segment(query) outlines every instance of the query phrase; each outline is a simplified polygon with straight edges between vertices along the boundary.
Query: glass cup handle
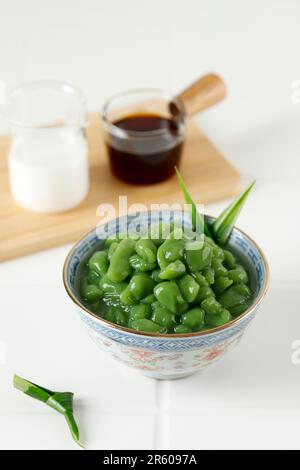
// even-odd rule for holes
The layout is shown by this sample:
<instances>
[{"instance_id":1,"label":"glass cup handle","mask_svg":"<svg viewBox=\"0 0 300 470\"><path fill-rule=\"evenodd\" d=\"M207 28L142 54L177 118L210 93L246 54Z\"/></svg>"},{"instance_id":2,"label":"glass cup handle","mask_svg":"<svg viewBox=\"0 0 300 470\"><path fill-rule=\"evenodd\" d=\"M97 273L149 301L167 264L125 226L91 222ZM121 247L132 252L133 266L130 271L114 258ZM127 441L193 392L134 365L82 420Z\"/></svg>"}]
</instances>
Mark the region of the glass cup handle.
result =
<instances>
[{"instance_id":1,"label":"glass cup handle","mask_svg":"<svg viewBox=\"0 0 300 470\"><path fill-rule=\"evenodd\" d=\"M223 99L226 95L226 87L222 78L215 74L211 73L202 77L193 83L179 94L178 96L184 104L187 117L188 116L192 116L207 108L212 106Z\"/></svg>"}]
</instances>

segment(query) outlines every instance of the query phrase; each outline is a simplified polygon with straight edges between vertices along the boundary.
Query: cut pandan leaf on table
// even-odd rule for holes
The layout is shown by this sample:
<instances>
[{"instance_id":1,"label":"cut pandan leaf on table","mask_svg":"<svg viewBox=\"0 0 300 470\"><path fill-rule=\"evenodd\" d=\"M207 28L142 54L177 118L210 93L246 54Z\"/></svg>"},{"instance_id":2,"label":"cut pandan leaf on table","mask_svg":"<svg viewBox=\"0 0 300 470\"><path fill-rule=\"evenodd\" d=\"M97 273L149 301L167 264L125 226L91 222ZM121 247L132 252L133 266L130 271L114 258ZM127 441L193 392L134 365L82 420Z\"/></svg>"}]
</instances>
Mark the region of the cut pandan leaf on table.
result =
<instances>
[{"instance_id":1,"label":"cut pandan leaf on table","mask_svg":"<svg viewBox=\"0 0 300 470\"><path fill-rule=\"evenodd\" d=\"M73 392L55 392L40 386L25 379L17 375L14 375L13 383L15 388L36 399L46 404L60 413L63 414L66 420L73 438L76 443L80 446L83 447L83 446L80 442L78 426L77 425L73 415Z\"/></svg>"},{"instance_id":2,"label":"cut pandan leaf on table","mask_svg":"<svg viewBox=\"0 0 300 470\"><path fill-rule=\"evenodd\" d=\"M223 245L227 242L234 226L239 215L244 205L247 198L255 183L255 181L253 181L244 192L235 199L215 220L210 228L210 229L215 240L219 243Z\"/></svg>"},{"instance_id":3,"label":"cut pandan leaf on table","mask_svg":"<svg viewBox=\"0 0 300 470\"><path fill-rule=\"evenodd\" d=\"M207 224L206 223L204 219L204 216L198 212L197 207L190 195L187 189L179 171L175 166L175 170L186 202L188 204L191 206L191 210L192 222L193 230L197 230L198 233L203 233L204 231L204 234L211 237L211 234Z\"/></svg>"}]
</instances>

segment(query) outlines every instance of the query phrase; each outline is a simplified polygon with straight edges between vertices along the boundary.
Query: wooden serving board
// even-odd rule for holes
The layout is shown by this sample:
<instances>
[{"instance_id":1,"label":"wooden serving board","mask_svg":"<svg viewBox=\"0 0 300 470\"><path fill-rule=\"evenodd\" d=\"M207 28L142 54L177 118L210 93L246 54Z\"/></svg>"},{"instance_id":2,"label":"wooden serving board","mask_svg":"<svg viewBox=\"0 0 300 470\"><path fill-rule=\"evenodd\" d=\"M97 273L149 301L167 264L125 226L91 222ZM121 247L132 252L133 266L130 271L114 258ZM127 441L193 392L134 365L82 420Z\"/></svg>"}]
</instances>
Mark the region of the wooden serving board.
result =
<instances>
[{"instance_id":1,"label":"wooden serving board","mask_svg":"<svg viewBox=\"0 0 300 470\"><path fill-rule=\"evenodd\" d=\"M7 169L7 154L9 146L9 137L0 137L0 261L9 259L75 241L99 223L99 218L96 214L96 208L101 203L111 203L118 207L118 195L128 195L128 204L139 203L144 203L148 208L151 203L171 203L178 202L183 203L183 199L176 176L164 182L147 186L135 186L121 182L112 175L109 168L99 116L92 114L87 132L89 151L90 175L90 190L88 195L81 205L74 209L63 213L47 215L38 214L24 210L15 203L10 193L9 188ZM226 160L193 122L188 122L188 134L182 158L181 173L188 187L196 202L207 203L233 196L239 190L240 175Z\"/></svg>"}]
</instances>

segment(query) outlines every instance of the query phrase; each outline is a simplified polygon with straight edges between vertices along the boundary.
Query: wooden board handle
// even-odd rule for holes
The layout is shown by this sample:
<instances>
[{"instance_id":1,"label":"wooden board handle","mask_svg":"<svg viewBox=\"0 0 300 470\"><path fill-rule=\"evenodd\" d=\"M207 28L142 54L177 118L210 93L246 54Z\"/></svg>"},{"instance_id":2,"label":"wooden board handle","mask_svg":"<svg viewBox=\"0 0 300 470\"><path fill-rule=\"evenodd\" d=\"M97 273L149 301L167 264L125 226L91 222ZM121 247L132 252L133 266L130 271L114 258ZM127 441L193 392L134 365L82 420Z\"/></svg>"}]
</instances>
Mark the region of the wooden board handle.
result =
<instances>
[{"instance_id":1,"label":"wooden board handle","mask_svg":"<svg viewBox=\"0 0 300 470\"><path fill-rule=\"evenodd\" d=\"M224 81L217 75L212 73L204 76L195 82L187 88L181 93L180 92L179 98L183 101L186 111L188 117L192 116L222 100L226 95L226 89Z\"/></svg>"}]
</instances>

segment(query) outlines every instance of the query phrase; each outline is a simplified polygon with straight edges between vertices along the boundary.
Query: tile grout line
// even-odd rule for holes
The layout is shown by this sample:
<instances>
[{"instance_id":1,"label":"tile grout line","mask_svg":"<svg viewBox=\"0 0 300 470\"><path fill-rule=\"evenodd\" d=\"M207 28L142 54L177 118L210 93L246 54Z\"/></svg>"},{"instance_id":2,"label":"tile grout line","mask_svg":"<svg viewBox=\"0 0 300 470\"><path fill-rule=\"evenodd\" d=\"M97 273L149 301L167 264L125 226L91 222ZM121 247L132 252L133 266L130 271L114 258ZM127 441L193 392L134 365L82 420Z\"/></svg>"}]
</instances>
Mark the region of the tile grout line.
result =
<instances>
[{"instance_id":1,"label":"tile grout line","mask_svg":"<svg viewBox=\"0 0 300 470\"><path fill-rule=\"evenodd\" d=\"M166 380L156 380L155 395L155 399L156 409L154 425L154 450L169 450L170 432L170 418L168 413L170 401L170 381Z\"/></svg>"}]
</instances>

